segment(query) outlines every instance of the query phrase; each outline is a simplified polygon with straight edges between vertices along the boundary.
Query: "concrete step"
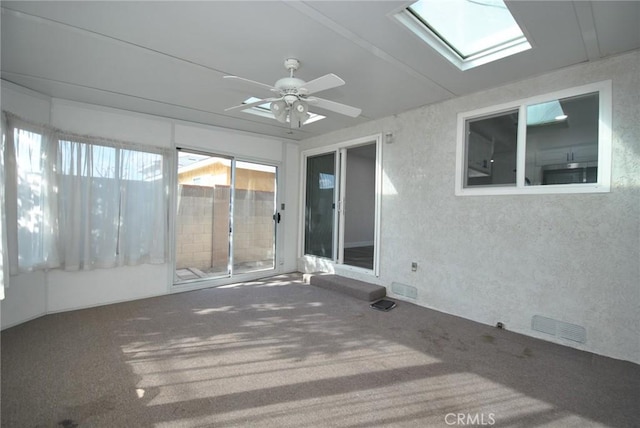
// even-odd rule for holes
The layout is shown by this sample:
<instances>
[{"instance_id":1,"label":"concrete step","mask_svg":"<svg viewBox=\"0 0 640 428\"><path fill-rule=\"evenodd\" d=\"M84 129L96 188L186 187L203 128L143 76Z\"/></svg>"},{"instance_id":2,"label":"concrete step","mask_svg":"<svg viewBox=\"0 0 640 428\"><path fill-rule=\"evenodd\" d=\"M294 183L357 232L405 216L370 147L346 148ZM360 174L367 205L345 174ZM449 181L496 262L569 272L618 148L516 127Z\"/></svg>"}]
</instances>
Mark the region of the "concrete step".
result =
<instances>
[{"instance_id":1,"label":"concrete step","mask_svg":"<svg viewBox=\"0 0 640 428\"><path fill-rule=\"evenodd\" d=\"M308 282L312 285L346 294L361 300L370 301L378 300L386 296L386 288L381 286L354 279L331 274L311 274Z\"/></svg>"}]
</instances>

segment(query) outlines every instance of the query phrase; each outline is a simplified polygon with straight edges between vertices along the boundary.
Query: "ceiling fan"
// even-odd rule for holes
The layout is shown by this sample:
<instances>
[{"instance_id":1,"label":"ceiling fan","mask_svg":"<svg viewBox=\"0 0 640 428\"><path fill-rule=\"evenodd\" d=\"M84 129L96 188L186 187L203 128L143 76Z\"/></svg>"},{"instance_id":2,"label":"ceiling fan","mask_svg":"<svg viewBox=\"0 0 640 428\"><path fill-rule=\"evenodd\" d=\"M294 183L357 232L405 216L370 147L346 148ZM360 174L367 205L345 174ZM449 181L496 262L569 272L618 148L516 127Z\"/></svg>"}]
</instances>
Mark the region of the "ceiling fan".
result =
<instances>
[{"instance_id":1,"label":"ceiling fan","mask_svg":"<svg viewBox=\"0 0 640 428\"><path fill-rule=\"evenodd\" d=\"M289 77L280 78L273 86L236 76L226 74L224 78L237 80L275 92L277 96L266 98L225 109L224 111L243 110L270 102L270 109L276 119L282 123L290 122L291 127L301 127L309 118L308 105L328 110L352 117L360 116L361 109L325 99L316 97L310 97L309 95L343 85L346 82L336 75L331 73L307 82L295 77L294 72L300 67L300 62L296 59L291 58L285 60L284 65L289 72Z\"/></svg>"}]
</instances>

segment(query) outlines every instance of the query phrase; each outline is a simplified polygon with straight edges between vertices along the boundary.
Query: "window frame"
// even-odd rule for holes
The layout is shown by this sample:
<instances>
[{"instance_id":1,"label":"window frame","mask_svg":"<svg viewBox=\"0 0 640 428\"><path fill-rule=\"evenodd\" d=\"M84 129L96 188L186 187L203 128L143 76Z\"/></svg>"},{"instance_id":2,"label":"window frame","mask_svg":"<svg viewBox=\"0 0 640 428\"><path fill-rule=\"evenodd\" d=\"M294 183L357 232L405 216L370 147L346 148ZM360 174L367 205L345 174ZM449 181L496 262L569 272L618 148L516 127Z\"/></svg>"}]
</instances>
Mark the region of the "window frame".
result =
<instances>
[{"instance_id":1,"label":"window frame","mask_svg":"<svg viewBox=\"0 0 640 428\"><path fill-rule=\"evenodd\" d=\"M460 70L464 71L505 58L509 57L532 48L531 39L523 26L521 26L513 15L509 9L509 12L521 31L523 36L513 40L496 45L470 55L465 56L420 15L410 7L417 2L415 1L394 14L393 17L412 33L423 41Z\"/></svg>"},{"instance_id":2,"label":"window frame","mask_svg":"<svg viewBox=\"0 0 640 428\"><path fill-rule=\"evenodd\" d=\"M612 131L612 80L607 80L543 94L506 103L485 107L479 109L458 113L457 118L455 187L455 196L504 195L541 194L596 193L605 193L611 191ZM598 177L596 183L583 183L540 185L525 185L527 114L527 106L560 99L595 93L599 95L598 156ZM466 129L467 121L495 115L518 109L517 151L516 162L516 185L494 185L465 187L465 174L467 162L467 152Z\"/></svg>"},{"instance_id":3,"label":"window frame","mask_svg":"<svg viewBox=\"0 0 640 428\"><path fill-rule=\"evenodd\" d=\"M353 272L380 277L380 253L379 248L381 240L381 221L380 217L382 198L382 183L383 179L382 162L383 150L382 145L383 137L381 133L368 136L307 150L301 153L300 160L300 184L299 195L301 203L299 209L299 218L304 220L299 222L298 232L299 231L297 252L299 260L308 267L318 270L328 269L337 272ZM340 207L343 202L342 195L344 195L342 166L340 160L340 151L371 143L376 145L375 182L375 215L374 226L375 230L374 244L375 248L373 270L343 263L340 249L344 249L341 235L344 225L341 221ZM336 207L333 219L333 252L330 258L323 257L305 253L305 232L306 227L304 219L306 214L307 164L308 158L331 153L335 153L334 202Z\"/></svg>"}]
</instances>

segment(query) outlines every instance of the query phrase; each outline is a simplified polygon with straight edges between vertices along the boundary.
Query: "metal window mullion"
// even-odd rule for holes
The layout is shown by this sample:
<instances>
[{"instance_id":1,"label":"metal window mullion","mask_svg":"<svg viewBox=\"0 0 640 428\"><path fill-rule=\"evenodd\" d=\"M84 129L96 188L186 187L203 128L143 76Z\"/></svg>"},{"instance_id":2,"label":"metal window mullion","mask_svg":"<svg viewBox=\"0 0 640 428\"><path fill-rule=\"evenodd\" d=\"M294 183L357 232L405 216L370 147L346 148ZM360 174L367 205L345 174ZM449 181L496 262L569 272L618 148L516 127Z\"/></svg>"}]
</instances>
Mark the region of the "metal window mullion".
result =
<instances>
[{"instance_id":1,"label":"metal window mullion","mask_svg":"<svg viewBox=\"0 0 640 428\"><path fill-rule=\"evenodd\" d=\"M230 158L231 164L231 175L229 209L229 226L228 269L228 274L233 277L234 233L234 219L235 197L236 166L236 162L235 158Z\"/></svg>"},{"instance_id":2,"label":"metal window mullion","mask_svg":"<svg viewBox=\"0 0 640 428\"><path fill-rule=\"evenodd\" d=\"M526 104L522 104L519 107L518 120L517 143L516 182L516 188L523 188L525 185L526 151L527 116L526 111Z\"/></svg>"},{"instance_id":3,"label":"metal window mullion","mask_svg":"<svg viewBox=\"0 0 640 428\"><path fill-rule=\"evenodd\" d=\"M335 164L334 168L335 172L334 183L334 201L336 209L334 211L333 245L333 251L332 258L336 263L341 264L342 260L341 240L342 229L344 225L343 220L343 206L344 202L343 198L344 188L344 184L343 169L344 161L343 157L344 149L335 151Z\"/></svg>"},{"instance_id":4,"label":"metal window mullion","mask_svg":"<svg viewBox=\"0 0 640 428\"><path fill-rule=\"evenodd\" d=\"M273 211L274 215L273 230L272 252L273 256L273 269L278 269L279 258L277 253L280 248L278 241L279 222L277 217L279 212L279 199L280 195L278 190L279 180L280 168L276 166L274 177L274 191L273 204L274 202ZM283 148L283 154L282 159L286 158L285 157Z\"/></svg>"},{"instance_id":5,"label":"metal window mullion","mask_svg":"<svg viewBox=\"0 0 640 428\"><path fill-rule=\"evenodd\" d=\"M340 165L339 194L340 208L338 214L338 228L337 256L336 261L340 264L344 264L344 240L345 220L346 222L345 214L346 202L345 198L346 194L346 180L347 158L347 148L342 148L340 151Z\"/></svg>"},{"instance_id":6,"label":"metal window mullion","mask_svg":"<svg viewBox=\"0 0 640 428\"><path fill-rule=\"evenodd\" d=\"M118 223L116 237L116 257L120 256L122 253L120 246L121 246L121 233L123 224L124 216L123 209L125 193L124 182L121 176L122 172L121 168L121 164L122 148L115 148L115 166L114 179L117 180L119 192L118 193L119 204L118 213ZM93 152L93 148L94 147L90 146L91 152Z\"/></svg>"}]
</instances>

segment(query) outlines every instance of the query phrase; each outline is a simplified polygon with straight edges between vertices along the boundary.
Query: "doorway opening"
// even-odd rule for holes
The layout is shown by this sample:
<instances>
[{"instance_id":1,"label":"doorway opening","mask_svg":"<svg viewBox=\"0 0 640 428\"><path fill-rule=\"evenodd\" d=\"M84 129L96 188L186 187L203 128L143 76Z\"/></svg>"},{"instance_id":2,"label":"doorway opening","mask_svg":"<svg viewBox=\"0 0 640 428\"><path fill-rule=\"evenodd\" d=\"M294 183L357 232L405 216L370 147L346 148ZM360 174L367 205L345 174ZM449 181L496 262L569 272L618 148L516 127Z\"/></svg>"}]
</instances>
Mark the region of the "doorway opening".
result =
<instances>
[{"instance_id":1,"label":"doorway opening","mask_svg":"<svg viewBox=\"0 0 640 428\"><path fill-rule=\"evenodd\" d=\"M344 149L342 162L344 166L343 179L342 202L341 206L344 222L342 264L373 270L375 250L376 196L376 143Z\"/></svg>"}]
</instances>

